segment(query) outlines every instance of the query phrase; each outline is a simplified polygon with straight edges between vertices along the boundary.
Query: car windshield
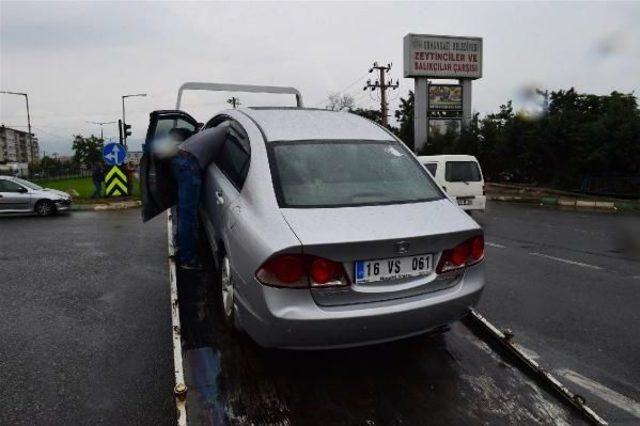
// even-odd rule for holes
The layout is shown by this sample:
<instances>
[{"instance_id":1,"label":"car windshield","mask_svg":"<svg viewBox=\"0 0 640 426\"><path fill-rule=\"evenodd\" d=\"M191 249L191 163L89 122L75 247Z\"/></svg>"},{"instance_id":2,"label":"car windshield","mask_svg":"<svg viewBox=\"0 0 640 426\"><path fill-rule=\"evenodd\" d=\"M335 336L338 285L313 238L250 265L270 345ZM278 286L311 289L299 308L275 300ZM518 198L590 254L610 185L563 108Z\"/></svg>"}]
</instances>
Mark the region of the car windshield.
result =
<instances>
[{"instance_id":1,"label":"car windshield","mask_svg":"<svg viewBox=\"0 0 640 426\"><path fill-rule=\"evenodd\" d=\"M473 161L450 161L446 163L445 176L445 180L449 182L477 182L482 180L481 174L477 163Z\"/></svg>"},{"instance_id":2,"label":"car windshield","mask_svg":"<svg viewBox=\"0 0 640 426\"><path fill-rule=\"evenodd\" d=\"M401 144L391 141L302 141L298 142L276 142L270 144L269 154L274 175L274 184L280 207L338 207L419 202L442 198L442 195L424 169Z\"/></svg>"},{"instance_id":3,"label":"car windshield","mask_svg":"<svg viewBox=\"0 0 640 426\"><path fill-rule=\"evenodd\" d=\"M15 182L20 184L31 189L38 190L44 189L42 187L38 185L23 179L18 178L14 178L14 180Z\"/></svg>"}]
</instances>

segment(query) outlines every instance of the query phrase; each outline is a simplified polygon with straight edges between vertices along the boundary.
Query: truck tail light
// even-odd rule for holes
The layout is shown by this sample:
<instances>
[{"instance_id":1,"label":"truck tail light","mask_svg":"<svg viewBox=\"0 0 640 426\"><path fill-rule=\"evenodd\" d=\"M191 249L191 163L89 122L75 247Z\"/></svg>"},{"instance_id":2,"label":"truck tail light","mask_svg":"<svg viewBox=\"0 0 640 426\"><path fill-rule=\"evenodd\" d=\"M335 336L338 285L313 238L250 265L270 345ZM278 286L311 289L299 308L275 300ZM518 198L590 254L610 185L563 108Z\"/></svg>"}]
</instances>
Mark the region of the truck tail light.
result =
<instances>
[{"instance_id":1,"label":"truck tail light","mask_svg":"<svg viewBox=\"0 0 640 426\"><path fill-rule=\"evenodd\" d=\"M484 259L484 239L482 234L469 239L458 245L452 249L444 250L441 256L438 264L436 270L438 274L460 269L478 263Z\"/></svg>"},{"instance_id":2,"label":"truck tail light","mask_svg":"<svg viewBox=\"0 0 640 426\"><path fill-rule=\"evenodd\" d=\"M299 254L282 254L269 259L260 267L256 273L256 277L260 283L271 286L289 288L328 287L348 285L349 281L341 263L315 256Z\"/></svg>"}]
</instances>

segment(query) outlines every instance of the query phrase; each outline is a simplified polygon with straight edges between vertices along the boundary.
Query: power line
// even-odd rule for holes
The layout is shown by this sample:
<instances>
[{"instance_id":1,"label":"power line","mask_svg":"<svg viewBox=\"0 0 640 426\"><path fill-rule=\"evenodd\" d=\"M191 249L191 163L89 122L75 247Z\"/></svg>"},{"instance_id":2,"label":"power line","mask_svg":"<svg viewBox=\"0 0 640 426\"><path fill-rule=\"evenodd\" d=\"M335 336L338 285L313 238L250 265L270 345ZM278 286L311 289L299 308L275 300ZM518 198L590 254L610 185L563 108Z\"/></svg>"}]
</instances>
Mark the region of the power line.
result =
<instances>
[{"instance_id":1,"label":"power line","mask_svg":"<svg viewBox=\"0 0 640 426\"><path fill-rule=\"evenodd\" d=\"M390 63L385 66L381 66L375 61L368 72L371 73L376 69L379 73L379 79L372 84L370 78L367 83L363 88L364 92L369 88L372 92L379 88L380 91L380 105L382 121L384 125L388 125L388 104L386 98L386 91L389 89L395 90L399 87L399 83L398 79L394 84L393 79L389 79L389 83L386 83L385 78L386 75L391 69L392 64Z\"/></svg>"},{"instance_id":2,"label":"power line","mask_svg":"<svg viewBox=\"0 0 640 426\"><path fill-rule=\"evenodd\" d=\"M346 86L341 90L338 91L338 93L345 93L352 87L363 79L368 73L368 71L358 77ZM317 107L322 106L320 105L326 101L324 100L320 100L320 101L308 103L312 107Z\"/></svg>"}]
</instances>

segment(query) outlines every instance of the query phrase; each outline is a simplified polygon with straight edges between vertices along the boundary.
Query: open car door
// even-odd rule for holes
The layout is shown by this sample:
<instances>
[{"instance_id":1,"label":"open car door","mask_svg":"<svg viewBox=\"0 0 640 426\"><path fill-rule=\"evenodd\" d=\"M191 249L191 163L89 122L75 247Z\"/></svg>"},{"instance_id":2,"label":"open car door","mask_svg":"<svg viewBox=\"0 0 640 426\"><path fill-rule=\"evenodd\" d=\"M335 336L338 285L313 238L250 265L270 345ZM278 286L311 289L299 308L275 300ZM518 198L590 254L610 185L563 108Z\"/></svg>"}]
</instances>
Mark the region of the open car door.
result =
<instances>
[{"instance_id":1,"label":"open car door","mask_svg":"<svg viewBox=\"0 0 640 426\"><path fill-rule=\"evenodd\" d=\"M160 213L176 204L177 200L177 185L170 168L170 160L157 158L153 153L154 142L166 137L171 129L180 128L193 134L199 130L199 123L187 113L177 110L159 110L151 113L149 125L143 149L143 155L140 165L140 182L142 201L142 211L143 221L146 222Z\"/></svg>"}]
</instances>

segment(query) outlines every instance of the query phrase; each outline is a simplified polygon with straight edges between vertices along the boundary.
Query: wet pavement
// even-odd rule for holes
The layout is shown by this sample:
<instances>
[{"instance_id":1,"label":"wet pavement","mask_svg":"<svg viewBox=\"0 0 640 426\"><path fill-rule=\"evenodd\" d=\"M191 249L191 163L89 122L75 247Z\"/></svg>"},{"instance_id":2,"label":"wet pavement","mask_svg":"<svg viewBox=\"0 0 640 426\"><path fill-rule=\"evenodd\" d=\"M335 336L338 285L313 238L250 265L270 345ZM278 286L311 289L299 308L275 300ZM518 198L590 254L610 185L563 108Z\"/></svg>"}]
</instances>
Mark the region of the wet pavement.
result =
<instances>
[{"instance_id":1,"label":"wet pavement","mask_svg":"<svg viewBox=\"0 0 640 426\"><path fill-rule=\"evenodd\" d=\"M26 216L0 217L0 425L12 425L175 424L175 408L172 392L174 386L168 277L167 269L166 220L164 216L142 226L140 210L108 212L80 212L46 218Z\"/></svg>"},{"instance_id":2,"label":"wet pavement","mask_svg":"<svg viewBox=\"0 0 640 426\"><path fill-rule=\"evenodd\" d=\"M20 217L0 218L0 375L0 424L175 424L175 418L165 215L143 226L137 210L110 212L84 212L50 218ZM338 424L361 425L414 424L582 424L582 418L530 376L464 324L454 324L448 333L357 349L303 352L261 349L245 336L221 330L208 302L212 270L197 279L180 274L181 315L189 424ZM498 327L514 329L517 342L572 390L586 397L588 403L613 424L637 424L640 418L639 309L640 274L634 235L639 216L564 211L490 203L488 213L476 216L486 231L488 283L479 310Z\"/></svg>"},{"instance_id":3,"label":"wet pavement","mask_svg":"<svg viewBox=\"0 0 640 426\"><path fill-rule=\"evenodd\" d=\"M582 395L597 412L613 424L640 424L640 308L640 214L634 214L542 207L502 203L489 203L486 214L476 214L475 218L485 229L487 257L486 270L487 285L478 307L495 325L514 330L517 342L525 346L530 354L546 365L574 392Z\"/></svg>"}]
</instances>

